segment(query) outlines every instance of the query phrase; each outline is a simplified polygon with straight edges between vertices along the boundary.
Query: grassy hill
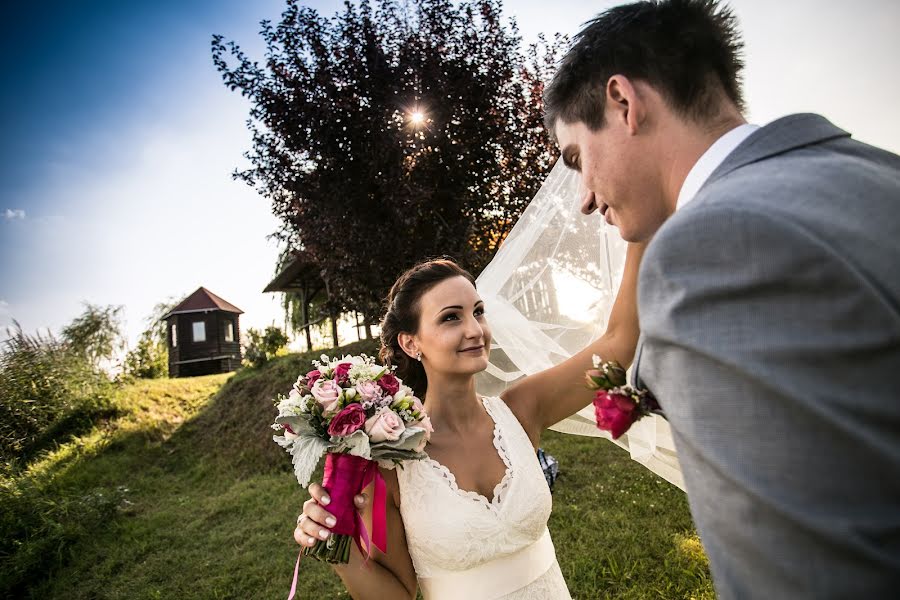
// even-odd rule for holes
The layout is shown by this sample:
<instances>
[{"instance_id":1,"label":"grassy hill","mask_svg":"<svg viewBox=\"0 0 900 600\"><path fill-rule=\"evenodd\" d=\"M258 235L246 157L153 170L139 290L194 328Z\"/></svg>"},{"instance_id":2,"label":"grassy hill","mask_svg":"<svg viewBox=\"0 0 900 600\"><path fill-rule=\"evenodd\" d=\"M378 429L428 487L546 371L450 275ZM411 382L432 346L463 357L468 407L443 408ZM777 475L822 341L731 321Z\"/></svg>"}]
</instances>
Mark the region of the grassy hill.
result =
<instances>
[{"instance_id":1,"label":"grassy hill","mask_svg":"<svg viewBox=\"0 0 900 600\"><path fill-rule=\"evenodd\" d=\"M272 396L287 390L298 374L306 371L317 353L282 357L257 370L188 379L139 381L118 391L119 416L36 462L23 478L2 483L9 495L0 508L7 514L27 515L29 536L16 553L0 558L0 594L43 599L209 599L286 597L297 552L292 536L294 521L306 496L292 476L289 458L271 440ZM713 598L704 554L694 533L684 494L631 461L624 451L604 441L547 432L543 447L560 460L562 475L556 484L551 528L562 568L574 598ZM338 580L327 566L305 558L301 565L303 597L348 598ZM364 342L345 348L346 353L375 352Z\"/></svg>"}]
</instances>

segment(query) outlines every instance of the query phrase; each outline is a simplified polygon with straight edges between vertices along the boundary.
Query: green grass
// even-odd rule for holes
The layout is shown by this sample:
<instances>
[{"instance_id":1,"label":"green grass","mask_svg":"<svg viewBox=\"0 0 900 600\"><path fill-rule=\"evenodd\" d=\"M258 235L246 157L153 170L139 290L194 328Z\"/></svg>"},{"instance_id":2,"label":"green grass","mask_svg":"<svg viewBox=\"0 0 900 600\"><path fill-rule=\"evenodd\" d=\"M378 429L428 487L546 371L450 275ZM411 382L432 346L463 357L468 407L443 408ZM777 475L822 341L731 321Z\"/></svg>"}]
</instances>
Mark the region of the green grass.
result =
<instances>
[{"instance_id":1,"label":"green grass","mask_svg":"<svg viewBox=\"0 0 900 600\"><path fill-rule=\"evenodd\" d=\"M294 481L288 456L270 440L269 424L275 412L269 399L289 386L312 356L292 355L275 360L258 370L189 379L144 381L119 391L120 417L44 457L25 476L46 495L63 497L99 493L116 498L115 512L70 539L39 575L33 575L17 597L49 599L204 599L286 597L298 548L292 540L293 523L307 494ZM550 524L559 559L573 598L714 598L705 557L694 533L684 494L631 460L626 453L608 442L547 432L543 447L560 461L562 473L554 492L554 510ZM306 559L301 563L302 597L349 598L329 566ZM348 347L347 352L374 351L370 344Z\"/></svg>"}]
</instances>

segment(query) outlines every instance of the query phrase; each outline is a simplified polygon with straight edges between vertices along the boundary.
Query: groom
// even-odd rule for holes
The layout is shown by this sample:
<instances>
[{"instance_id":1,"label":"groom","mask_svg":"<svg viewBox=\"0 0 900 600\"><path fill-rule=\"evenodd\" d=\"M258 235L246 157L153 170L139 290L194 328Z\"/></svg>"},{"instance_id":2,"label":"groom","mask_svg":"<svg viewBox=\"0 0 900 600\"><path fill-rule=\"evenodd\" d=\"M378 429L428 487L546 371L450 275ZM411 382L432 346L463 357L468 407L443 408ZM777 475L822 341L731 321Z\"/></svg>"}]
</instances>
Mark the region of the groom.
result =
<instances>
[{"instance_id":1,"label":"groom","mask_svg":"<svg viewBox=\"0 0 900 600\"><path fill-rule=\"evenodd\" d=\"M650 240L639 279L639 311L643 340L634 369L638 382L655 393L670 420L684 473L692 513L708 555L720 598L889 598L900 591L900 157L856 141L819 115L790 115L762 128L747 124L742 114L740 41L732 12L710 0L664 0L619 6L600 15L579 34L545 93L546 124L556 137L567 165L580 171L589 190L583 211L599 210L630 241Z\"/></svg>"}]
</instances>

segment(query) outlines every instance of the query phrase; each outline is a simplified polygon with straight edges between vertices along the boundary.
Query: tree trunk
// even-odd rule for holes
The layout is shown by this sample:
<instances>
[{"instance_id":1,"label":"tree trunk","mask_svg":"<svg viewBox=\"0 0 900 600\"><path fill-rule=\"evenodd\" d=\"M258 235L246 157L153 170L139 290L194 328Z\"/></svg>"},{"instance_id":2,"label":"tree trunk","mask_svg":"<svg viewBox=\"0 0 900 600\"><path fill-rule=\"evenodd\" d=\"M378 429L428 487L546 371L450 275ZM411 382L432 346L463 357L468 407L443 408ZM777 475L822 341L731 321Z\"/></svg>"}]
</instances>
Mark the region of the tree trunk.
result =
<instances>
[{"instance_id":1,"label":"tree trunk","mask_svg":"<svg viewBox=\"0 0 900 600\"><path fill-rule=\"evenodd\" d=\"M362 326L360 320L359 313L356 311L354 311L355 321L357 336L358 341L362 341L363 337L362 336Z\"/></svg>"},{"instance_id":2,"label":"tree trunk","mask_svg":"<svg viewBox=\"0 0 900 600\"><path fill-rule=\"evenodd\" d=\"M339 346L338 334L337 323L337 317L332 311L331 316L331 323L333 344L333 348L337 349Z\"/></svg>"},{"instance_id":3,"label":"tree trunk","mask_svg":"<svg viewBox=\"0 0 900 600\"><path fill-rule=\"evenodd\" d=\"M309 299L307 293L307 288L305 284L301 291L302 317L302 321L305 325L304 329L305 333L307 348L308 351L312 351L311 330L309 324Z\"/></svg>"}]
</instances>

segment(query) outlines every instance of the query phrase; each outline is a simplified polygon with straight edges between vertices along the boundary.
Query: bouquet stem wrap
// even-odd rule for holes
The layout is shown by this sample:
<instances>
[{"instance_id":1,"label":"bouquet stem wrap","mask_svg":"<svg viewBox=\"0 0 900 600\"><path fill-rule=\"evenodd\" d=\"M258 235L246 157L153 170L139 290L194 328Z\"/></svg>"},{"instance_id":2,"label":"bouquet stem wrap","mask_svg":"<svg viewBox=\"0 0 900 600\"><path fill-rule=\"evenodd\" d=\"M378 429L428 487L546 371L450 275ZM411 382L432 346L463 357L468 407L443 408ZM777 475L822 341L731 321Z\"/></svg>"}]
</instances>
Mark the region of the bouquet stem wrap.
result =
<instances>
[{"instance_id":1,"label":"bouquet stem wrap","mask_svg":"<svg viewBox=\"0 0 900 600\"><path fill-rule=\"evenodd\" d=\"M345 563L349 562L350 542L354 542L367 561L373 546L386 553L386 487L376 462L355 455L328 453L326 457L322 484L332 500L326 509L338 520L332 529L333 535L326 541L319 540L314 547L304 549L302 553L330 563ZM373 516L371 539L363 521L354 504L354 497L374 481Z\"/></svg>"}]
</instances>

